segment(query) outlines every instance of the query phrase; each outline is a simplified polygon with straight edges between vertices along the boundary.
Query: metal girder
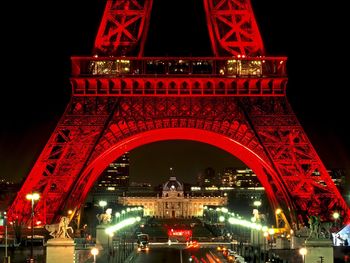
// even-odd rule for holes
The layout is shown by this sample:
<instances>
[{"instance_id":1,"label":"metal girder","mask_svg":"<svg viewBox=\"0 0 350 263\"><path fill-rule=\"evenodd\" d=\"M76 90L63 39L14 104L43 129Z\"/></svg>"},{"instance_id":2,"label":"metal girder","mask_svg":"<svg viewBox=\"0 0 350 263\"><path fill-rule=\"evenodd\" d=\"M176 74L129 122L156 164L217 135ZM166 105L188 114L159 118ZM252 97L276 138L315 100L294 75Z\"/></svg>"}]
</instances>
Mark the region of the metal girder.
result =
<instances>
[{"instance_id":1,"label":"metal girder","mask_svg":"<svg viewBox=\"0 0 350 263\"><path fill-rule=\"evenodd\" d=\"M263 44L251 5L250 0L204 0L205 11L206 11L207 24L213 52L215 56L225 56L229 55L236 56L257 56L265 54Z\"/></svg>"},{"instance_id":2,"label":"metal girder","mask_svg":"<svg viewBox=\"0 0 350 263\"><path fill-rule=\"evenodd\" d=\"M328 218L331 211L339 211L345 219L349 217L349 209L330 177L290 107L285 97L278 96L250 97L215 96L217 97L198 96L178 97L165 96L161 97L143 96L135 97L121 96L117 97L105 95L106 96L73 96L64 115L29 175L10 210L11 215L27 221L30 217L29 203L25 199L25 194L34 191L42 192L43 198L36 206L37 220L50 223L64 208L77 209L82 205L95 177L88 172L88 166L102 172L106 164L99 164L98 159L110 152L122 142L137 135L141 136L148 131L181 128L202 130L220 135L222 139L230 138L256 156L252 164L263 161L266 169L257 174L274 206L280 205L287 210L292 222L305 221L309 214L318 214L324 219Z\"/></svg>"},{"instance_id":3,"label":"metal girder","mask_svg":"<svg viewBox=\"0 0 350 263\"><path fill-rule=\"evenodd\" d=\"M144 45L149 24L151 8L153 0L108 0L105 9L103 16L95 41L95 54L100 55L100 54L118 56L134 55L141 56L143 55Z\"/></svg>"},{"instance_id":4,"label":"metal girder","mask_svg":"<svg viewBox=\"0 0 350 263\"><path fill-rule=\"evenodd\" d=\"M78 101L73 97L64 114L32 169L12 205L9 211L13 217L26 222L30 217L30 203L25 198L26 194L33 192L40 192L42 197L36 205L36 220L45 223L50 223L57 214L61 205L73 183L77 180L79 173L93 148L95 143L102 131L106 120L108 116L107 111L108 105L113 98L101 98L95 99L87 98L83 98ZM98 105L94 102L99 101Z\"/></svg>"},{"instance_id":5,"label":"metal girder","mask_svg":"<svg viewBox=\"0 0 350 263\"><path fill-rule=\"evenodd\" d=\"M260 140L263 146L266 150L281 178L284 184L288 189L290 197L293 201L293 209L295 209L299 222L306 222L308 215L319 215L321 219L327 221L332 220L332 212L339 211L343 211L342 217L349 219L349 209L326 169L306 135L302 127L295 116L285 96L284 97L256 98L246 99L245 104L250 118Z\"/></svg>"},{"instance_id":6,"label":"metal girder","mask_svg":"<svg viewBox=\"0 0 350 263\"><path fill-rule=\"evenodd\" d=\"M63 116L26 179L9 210L9 220L30 221L30 203L25 198L27 193L38 191L43 196L35 205L36 220L45 223L51 223L68 209L78 211L94 182L109 163L127 151L144 144L161 140L186 139L208 143L223 149L241 159L254 170L264 187L273 208L283 207L292 223L303 222L310 215L320 215L325 221L333 211L338 211L346 222L350 220L350 211L293 112L285 96L286 83L285 58L249 57L263 54L263 46L249 0L204 0L208 26L215 58L195 58L191 59L177 58L117 58L112 56L136 54L142 56L153 0L108 0L96 40L95 51L107 57L72 58L72 97ZM165 66L159 73L159 65ZM224 54L232 57L223 58ZM198 67L204 63L206 67Z\"/></svg>"}]
</instances>

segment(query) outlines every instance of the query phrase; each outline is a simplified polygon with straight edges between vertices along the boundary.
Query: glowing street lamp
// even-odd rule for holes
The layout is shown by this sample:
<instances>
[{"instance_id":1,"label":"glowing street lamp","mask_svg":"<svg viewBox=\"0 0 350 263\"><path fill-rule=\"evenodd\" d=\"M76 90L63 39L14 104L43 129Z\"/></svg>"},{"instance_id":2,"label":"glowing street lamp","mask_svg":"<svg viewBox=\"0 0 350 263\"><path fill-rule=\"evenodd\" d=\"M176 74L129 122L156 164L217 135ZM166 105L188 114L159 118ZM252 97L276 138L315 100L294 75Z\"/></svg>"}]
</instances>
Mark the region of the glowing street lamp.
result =
<instances>
[{"instance_id":1,"label":"glowing street lamp","mask_svg":"<svg viewBox=\"0 0 350 263\"><path fill-rule=\"evenodd\" d=\"M94 261L92 262L96 263L96 257L99 253L99 250L98 249L94 247L95 248L90 249L92 250L90 251L94 258Z\"/></svg>"},{"instance_id":2,"label":"glowing street lamp","mask_svg":"<svg viewBox=\"0 0 350 263\"><path fill-rule=\"evenodd\" d=\"M302 255L303 263L305 263L305 256L307 253L307 249L304 247L299 249L299 254Z\"/></svg>"},{"instance_id":3,"label":"glowing street lamp","mask_svg":"<svg viewBox=\"0 0 350 263\"><path fill-rule=\"evenodd\" d=\"M262 205L262 202L259 200L257 200L253 202L253 205L257 207L257 208Z\"/></svg>"},{"instance_id":4,"label":"glowing street lamp","mask_svg":"<svg viewBox=\"0 0 350 263\"><path fill-rule=\"evenodd\" d=\"M102 209L103 214L104 212L104 208L107 204L107 202L103 200L101 200L100 202L99 200L99 205Z\"/></svg>"},{"instance_id":5,"label":"glowing street lamp","mask_svg":"<svg viewBox=\"0 0 350 263\"><path fill-rule=\"evenodd\" d=\"M34 227L34 202L40 199L40 195L37 193L30 193L32 194L27 194L26 197L27 200L31 201L31 250L30 259L33 260L33 245Z\"/></svg>"},{"instance_id":6,"label":"glowing street lamp","mask_svg":"<svg viewBox=\"0 0 350 263\"><path fill-rule=\"evenodd\" d=\"M268 232L264 232L263 234L264 238L264 251L267 251L267 246L266 248L267 244Z\"/></svg>"},{"instance_id":7,"label":"glowing street lamp","mask_svg":"<svg viewBox=\"0 0 350 263\"><path fill-rule=\"evenodd\" d=\"M111 247L113 248L113 239L114 233L115 232L112 231L108 232L108 245L107 243L108 251L108 255L110 255ZM111 238L111 243L110 241Z\"/></svg>"},{"instance_id":8,"label":"glowing street lamp","mask_svg":"<svg viewBox=\"0 0 350 263\"><path fill-rule=\"evenodd\" d=\"M335 227L337 227L337 222L340 217L340 214L338 212L334 212L333 215L332 215L335 221Z\"/></svg>"},{"instance_id":9,"label":"glowing street lamp","mask_svg":"<svg viewBox=\"0 0 350 263\"><path fill-rule=\"evenodd\" d=\"M337 220L338 218L339 220L340 214L338 212L334 212L333 214L333 218Z\"/></svg>"}]
</instances>

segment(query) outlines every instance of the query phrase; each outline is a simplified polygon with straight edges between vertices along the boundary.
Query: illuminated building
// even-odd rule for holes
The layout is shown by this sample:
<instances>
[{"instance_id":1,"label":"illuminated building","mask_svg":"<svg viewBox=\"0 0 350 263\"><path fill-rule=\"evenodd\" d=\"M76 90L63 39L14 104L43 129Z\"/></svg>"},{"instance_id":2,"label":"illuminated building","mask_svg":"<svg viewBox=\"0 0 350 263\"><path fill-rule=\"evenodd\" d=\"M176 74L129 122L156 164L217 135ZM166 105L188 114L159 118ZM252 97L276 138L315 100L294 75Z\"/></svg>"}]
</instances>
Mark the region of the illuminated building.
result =
<instances>
[{"instance_id":1,"label":"illuminated building","mask_svg":"<svg viewBox=\"0 0 350 263\"><path fill-rule=\"evenodd\" d=\"M114 191L118 189L119 188L127 188L129 185L129 154L130 153L126 152L114 162L109 164L109 165L105 170L99 179L95 186L95 191L99 192L110 191Z\"/></svg>"},{"instance_id":2,"label":"illuminated building","mask_svg":"<svg viewBox=\"0 0 350 263\"><path fill-rule=\"evenodd\" d=\"M236 173L236 169L234 168L225 168L222 173L220 177L220 183L222 187L232 187L236 185L236 180L237 176Z\"/></svg>"},{"instance_id":3,"label":"illuminated building","mask_svg":"<svg viewBox=\"0 0 350 263\"><path fill-rule=\"evenodd\" d=\"M225 206L227 203L227 197L218 196L202 197L194 197L187 194L185 196L183 184L178 181L175 177L171 177L167 182L163 184L161 196L145 197L146 196L129 197L125 196L117 198L119 203L125 206L144 206L144 216L153 216L161 218L188 218L193 216L198 217L203 216L203 209L205 205L218 206Z\"/></svg>"},{"instance_id":4,"label":"illuminated building","mask_svg":"<svg viewBox=\"0 0 350 263\"><path fill-rule=\"evenodd\" d=\"M237 169L236 172L236 186L239 187L261 187L261 185L256 175L251 169L247 168L245 169Z\"/></svg>"}]
</instances>

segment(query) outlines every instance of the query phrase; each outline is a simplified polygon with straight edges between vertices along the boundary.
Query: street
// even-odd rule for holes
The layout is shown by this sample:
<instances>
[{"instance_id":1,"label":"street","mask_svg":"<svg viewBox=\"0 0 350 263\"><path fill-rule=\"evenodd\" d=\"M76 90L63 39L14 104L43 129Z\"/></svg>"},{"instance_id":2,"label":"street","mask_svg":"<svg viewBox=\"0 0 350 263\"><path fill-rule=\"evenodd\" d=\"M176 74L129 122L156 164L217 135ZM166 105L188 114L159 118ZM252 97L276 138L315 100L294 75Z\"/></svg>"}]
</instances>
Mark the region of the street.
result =
<instances>
[{"instance_id":1,"label":"street","mask_svg":"<svg viewBox=\"0 0 350 263\"><path fill-rule=\"evenodd\" d=\"M183 246L176 246L164 247L151 246L149 252L137 252L136 258L134 262L136 263L153 262L157 262L161 263L164 262L168 263L195 262L199 262L203 263L207 262L226 262L221 260L217 261L217 255L214 254L215 250L211 248L201 248L187 249Z\"/></svg>"}]
</instances>

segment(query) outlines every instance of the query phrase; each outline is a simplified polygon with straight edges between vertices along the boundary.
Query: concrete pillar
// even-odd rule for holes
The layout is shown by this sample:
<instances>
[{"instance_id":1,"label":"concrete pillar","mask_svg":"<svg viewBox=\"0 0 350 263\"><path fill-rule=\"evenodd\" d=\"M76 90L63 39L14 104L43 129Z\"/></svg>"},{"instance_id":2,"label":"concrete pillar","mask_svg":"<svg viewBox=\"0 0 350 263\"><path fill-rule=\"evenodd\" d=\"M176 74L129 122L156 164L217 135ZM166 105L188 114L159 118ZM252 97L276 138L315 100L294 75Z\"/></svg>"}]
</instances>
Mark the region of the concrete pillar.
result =
<instances>
[{"instance_id":1,"label":"concrete pillar","mask_svg":"<svg viewBox=\"0 0 350 263\"><path fill-rule=\"evenodd\" d=\"M55 238L47 241L46 248L46 263L55 263L59 262L70 263L74 263L75 261L75 245L73 240L72 239L64 238Z\"/></svg>"},{"instance_id":2,"label":"concrete pillar","mask_svg":"<svg viewBox=\"0 0 350 263\"><path fill-rule=\"evenodd\" d=\"M96 228L96 243L97 247L101 248L102 247L106 247L108 246L109 238L110 238L108 234L105 231L108 226L109 225L98 225Z\"/></svg>"},{"instance_id":3,"label":"concrete pillar","mask_svg":"<svg viewBox=\"0 0 350 263\"><path fill-rule=\"evenodd\" d=\"M333 247L332 241L327 239L312 239L310 240L306 240L305 243L306 252L305 259L304 263L312 263L317 262L332 263L334 262Z\"/></svg>"}]
</instances>

